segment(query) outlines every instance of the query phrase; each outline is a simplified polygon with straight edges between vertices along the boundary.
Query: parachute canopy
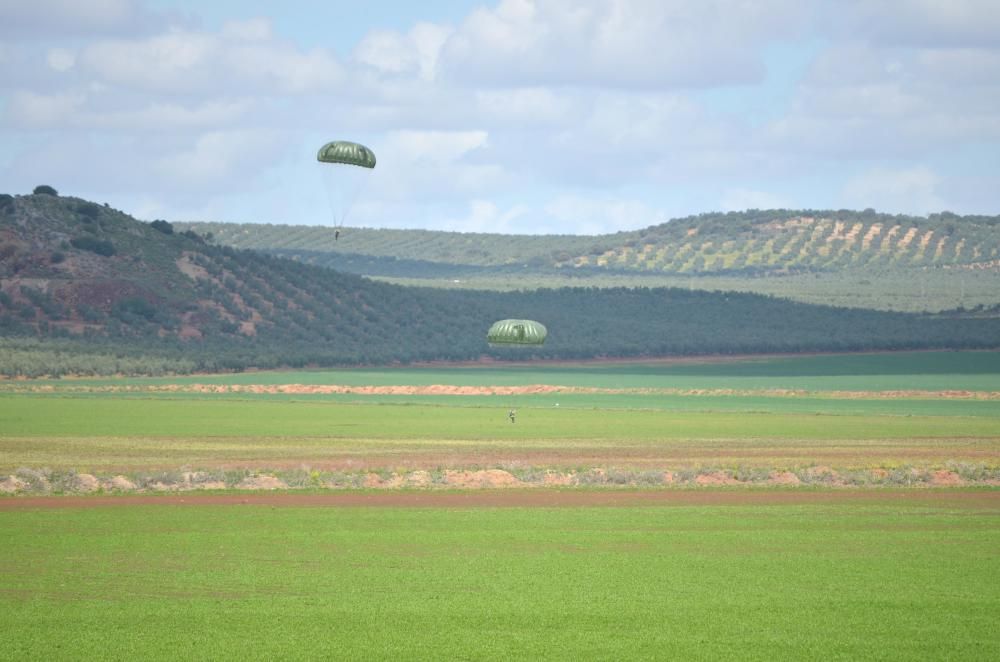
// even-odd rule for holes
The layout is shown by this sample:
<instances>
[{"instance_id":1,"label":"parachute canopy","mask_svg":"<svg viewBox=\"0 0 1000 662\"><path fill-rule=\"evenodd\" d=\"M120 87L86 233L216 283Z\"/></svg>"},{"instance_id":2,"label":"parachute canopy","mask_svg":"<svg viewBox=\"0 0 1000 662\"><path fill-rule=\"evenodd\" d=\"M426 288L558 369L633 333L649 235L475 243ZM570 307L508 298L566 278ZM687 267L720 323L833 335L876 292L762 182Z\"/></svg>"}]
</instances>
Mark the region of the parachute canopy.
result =
<instances>
[{"instance_id":1,"label":"parachute canopy","mask_svg":"<svg viewBox=\"0 0 1000 662\"><path fill-rule=\"evenodd\" d=\"M546 327L537 321L517 319L506 319L495 322L490 328L487 334L487 339L490 345L542 345L546 339L547 333Z\"/></svg>"},{"instance_id":2,"label":"parachute canopy","mask_svg":"<svg viewBox=\"0 0 1000 662\"><path fill-rule=\"evenodd\" d=\"M376 163L376 158L372 150L362 144L346 141L333 141L322 146L317 155L317 161L324 163L332 163L350 165L373 169Z\"/></svg>"}]
</instances>

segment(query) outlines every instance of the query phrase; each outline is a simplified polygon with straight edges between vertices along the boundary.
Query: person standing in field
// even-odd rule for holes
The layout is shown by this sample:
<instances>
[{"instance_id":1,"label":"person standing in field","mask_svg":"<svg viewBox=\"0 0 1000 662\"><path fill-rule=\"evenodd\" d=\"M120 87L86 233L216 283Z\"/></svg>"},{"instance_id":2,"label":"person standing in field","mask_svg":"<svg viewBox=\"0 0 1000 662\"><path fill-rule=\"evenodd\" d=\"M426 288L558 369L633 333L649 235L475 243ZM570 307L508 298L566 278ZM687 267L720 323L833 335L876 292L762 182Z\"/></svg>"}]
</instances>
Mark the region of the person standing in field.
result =
<instances>
[{"instance_id":1,"label":"person standing in field","mask_svg":"<svg viewBox=\"0 0 1000 662\"><path fill-rule=\"evenodd\" d=\"M515 409L511 409L508 414L509 419L512 424L515 423L516 410Z\"/></svg>"}]
</instances>

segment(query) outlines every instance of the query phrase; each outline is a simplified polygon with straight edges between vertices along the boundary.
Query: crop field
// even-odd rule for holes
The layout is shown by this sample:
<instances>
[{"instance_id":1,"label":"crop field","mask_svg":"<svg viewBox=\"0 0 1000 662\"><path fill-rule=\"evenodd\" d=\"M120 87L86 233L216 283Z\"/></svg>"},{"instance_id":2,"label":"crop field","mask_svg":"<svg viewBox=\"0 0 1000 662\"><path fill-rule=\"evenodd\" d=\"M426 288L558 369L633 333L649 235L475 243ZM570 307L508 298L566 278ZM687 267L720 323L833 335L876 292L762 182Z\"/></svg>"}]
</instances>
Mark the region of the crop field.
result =
<instances>
[{"instance_id":1,"label":"crop field","mask_svg":"<svg viewBox=\"0 0 1000 662\"><path fill-rule=\"evenodd\" d=\"M744 658L749 659L996 659L1000 654L1000 553L1000 352L931 352L887 355L818 356L631 363L440 366L131 379L15 380L0 382L0 489L0 637L10 658L121 658L556 659Z\"/></svg>"},{"instance_id":2,"label":"crop field","mask_svg":"<svg viewBox=\"0 0 1000 662\"><path fill-rule=\"evenodd\" d=\"M12 659L279 659L998 659L1000 504L996 490L889 490L840 493L766 490L746 492L707 491L625 492L540 492L381 494L350 500L343 495L251 495L229 500L116 497L118 506L68 496L64 507L10 507L16 499L0 499L2 585L0 607L5 653Z\"/></svg>"}]
</instances>

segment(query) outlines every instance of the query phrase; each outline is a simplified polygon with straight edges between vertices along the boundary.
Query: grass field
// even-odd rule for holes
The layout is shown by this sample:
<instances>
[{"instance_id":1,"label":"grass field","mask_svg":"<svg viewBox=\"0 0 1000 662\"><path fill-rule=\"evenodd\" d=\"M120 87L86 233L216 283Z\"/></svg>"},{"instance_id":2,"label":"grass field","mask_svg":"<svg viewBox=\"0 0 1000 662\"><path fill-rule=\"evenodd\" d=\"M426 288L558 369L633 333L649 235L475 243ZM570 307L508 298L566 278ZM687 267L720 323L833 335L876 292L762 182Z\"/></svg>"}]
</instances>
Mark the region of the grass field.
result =
<instances>
[{"instance_id":1,"label":"grass field","mask_svg":"<svg viewBox=\"0 0 1000 662\"><path fill-rule=\"evenodd\" d=\"M284 401L137 400L113 398L0 397L0 424L5 432L0 447L0 471L26 465L83 470L247 464L260 468L298 463L314 466L376 468L483 465L530 460L563 468L596 461L616 465L647 466L662 463L674 468L695 462L723 464L784 465L812 461L891 465L917 460L956 460L983 461L1000 456L1000 416L819 415L807 413L682 412L553 408L523 410L517 425L507 423L504 410L461 407L311 403Z\"/></svg>"},{"instance_id":2,"label":"grass field","mask_svg":"<svg viewBox=\"0 0 1000 662\"><path fill-rule=\"evenodd\" d=\"M23 485L17 496L0 496L0 641L10 659L318 659L997 659L1000 655L1000 525L1000 352L949 352L672 363L443 367L262 373L177 378L0 382L0 485ZM496 471L532 489L463 489L472 470ZM533 386L562 385L566 391L471 395L436 388ZM274 493L247 490L245 480L267 469L297 489ZM548 477L573 474L569 487L546 488ZM127 490L110 478L120 472L135 482ZM102 477L83 490L79 471ZM511 406L519 408L515 425L505 418ZM96 490L105 494L37 496Z\"/></svg>"},{"instance_id":3,"label":"grass field","mask_svg":"<svg viewBox=\"0 0 1000 662\"><path fill-rule=\"evenodd\" d=\"M736 498L610 507L467 507L459 499L444 507L300 507L294 501L223 505L185 505L165 496L161 504L103 508L5 509L0 499L3 650L8 659L789 659L996 659L1000 656L999 501L995 491L883 492L850 499L803 493L801 499Z\"/></svg>"},{"instance_id":4,"label":"grass field","mask_svg":"<svg viewBox=\"0 0 1000 662\"><path fill-rule=\"evenodd\" d=\"M153 379L17 381L0 384L0 472L24 466L83 471L233 467L261 468L299 466L326 469L427 469L529 465L569 468L594 465L676 469L697 466L797 466L819 463L843 467L937 465L951 461L998 464L1000 443L1000 352L930 352L881 355L783 357L699 362L410 368L262 373ZM334 384L361 387L444 385L448 388L559 385L575 390L566 392L465 395L434 393L315 393L308 388ZM511 406L520 409L517 424L510 425L505 415Z\"/></svg>"},{"instance_id":5,"label":"grass field","mask_svg":"<svg viewBox=\"0 0 1000 662\"><path fill-rule=\"evenodd\" d=\"M813 391L849 390L862 391L915 389L933 391L945 390L1000 391L1000 352L956 352L946 351L771 357L708 357L688 360L636 362L531 364L515 365L494 364L467 366L260 372L151 378L32 380L30 384L45 385L57 390L69 388L130 385L138 387L172 384L282 384L411 385L447 384L456 386L546 384L587 387L704 389L799 389ZM19 382L6 382L7 388Z\"/></svg>"},{"instance_id":6,"label":"grass field","mask_svg":"<svg viewBox=\"0 0 1000 662\"><path fill-rule=\"evenodd\" d=\"M846 467L928 465L951 461L996 464L1000 444L1000 352L929 352L888 355L809 356L687 362L415 368L261 373L152 379L17 381L0 384L0 471L28 467L83 471L233 467L262 468L304 466L323 469L427 469L530 465L564 469L591 465L678 469L693 466L795 466L817 463ZM577 390L565 392L476 395L361 393L313 393L308 388L334 384L363 387L444 385L449 388L557 385ZM510 406L520 409L517 425L505 420ZM304 385L285 393L285 385ZM215 387L243 390L211 392Z\"/></svg>"}]
</instances>

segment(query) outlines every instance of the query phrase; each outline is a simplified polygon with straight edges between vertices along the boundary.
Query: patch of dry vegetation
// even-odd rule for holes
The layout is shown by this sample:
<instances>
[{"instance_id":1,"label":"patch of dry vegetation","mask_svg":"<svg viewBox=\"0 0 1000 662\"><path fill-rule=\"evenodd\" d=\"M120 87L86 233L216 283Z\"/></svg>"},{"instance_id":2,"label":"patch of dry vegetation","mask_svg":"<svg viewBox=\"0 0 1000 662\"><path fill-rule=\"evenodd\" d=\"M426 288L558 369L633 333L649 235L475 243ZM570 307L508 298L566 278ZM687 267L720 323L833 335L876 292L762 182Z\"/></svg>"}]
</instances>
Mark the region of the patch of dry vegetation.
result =
<instances>
[{"instance_id":1,"label":"patch of dry vegetation","mask_svg":"<svg viewBox=\"0 0 1000 662\"><path fill-rule=\"evenodd\" d=\"M649 468L595 467L564 470L513 463L491 468L448 468L401 470L326 471L303 466L294 469L272 470L235 469L140 472L106 475L24 468L0 478L0 495L46 495L106 493L148 493L208 490L278 490L301 489L335 490L356 489L396 490L401 489L473 489L573 487L636 488L688 488L725 486L840 487L940 487L977 486L1000 487L1000 467L982 463L950 462L943 465L842 468L819 465L779 468L702 466L682 468Z\"/></svg>"}]
</instances>

